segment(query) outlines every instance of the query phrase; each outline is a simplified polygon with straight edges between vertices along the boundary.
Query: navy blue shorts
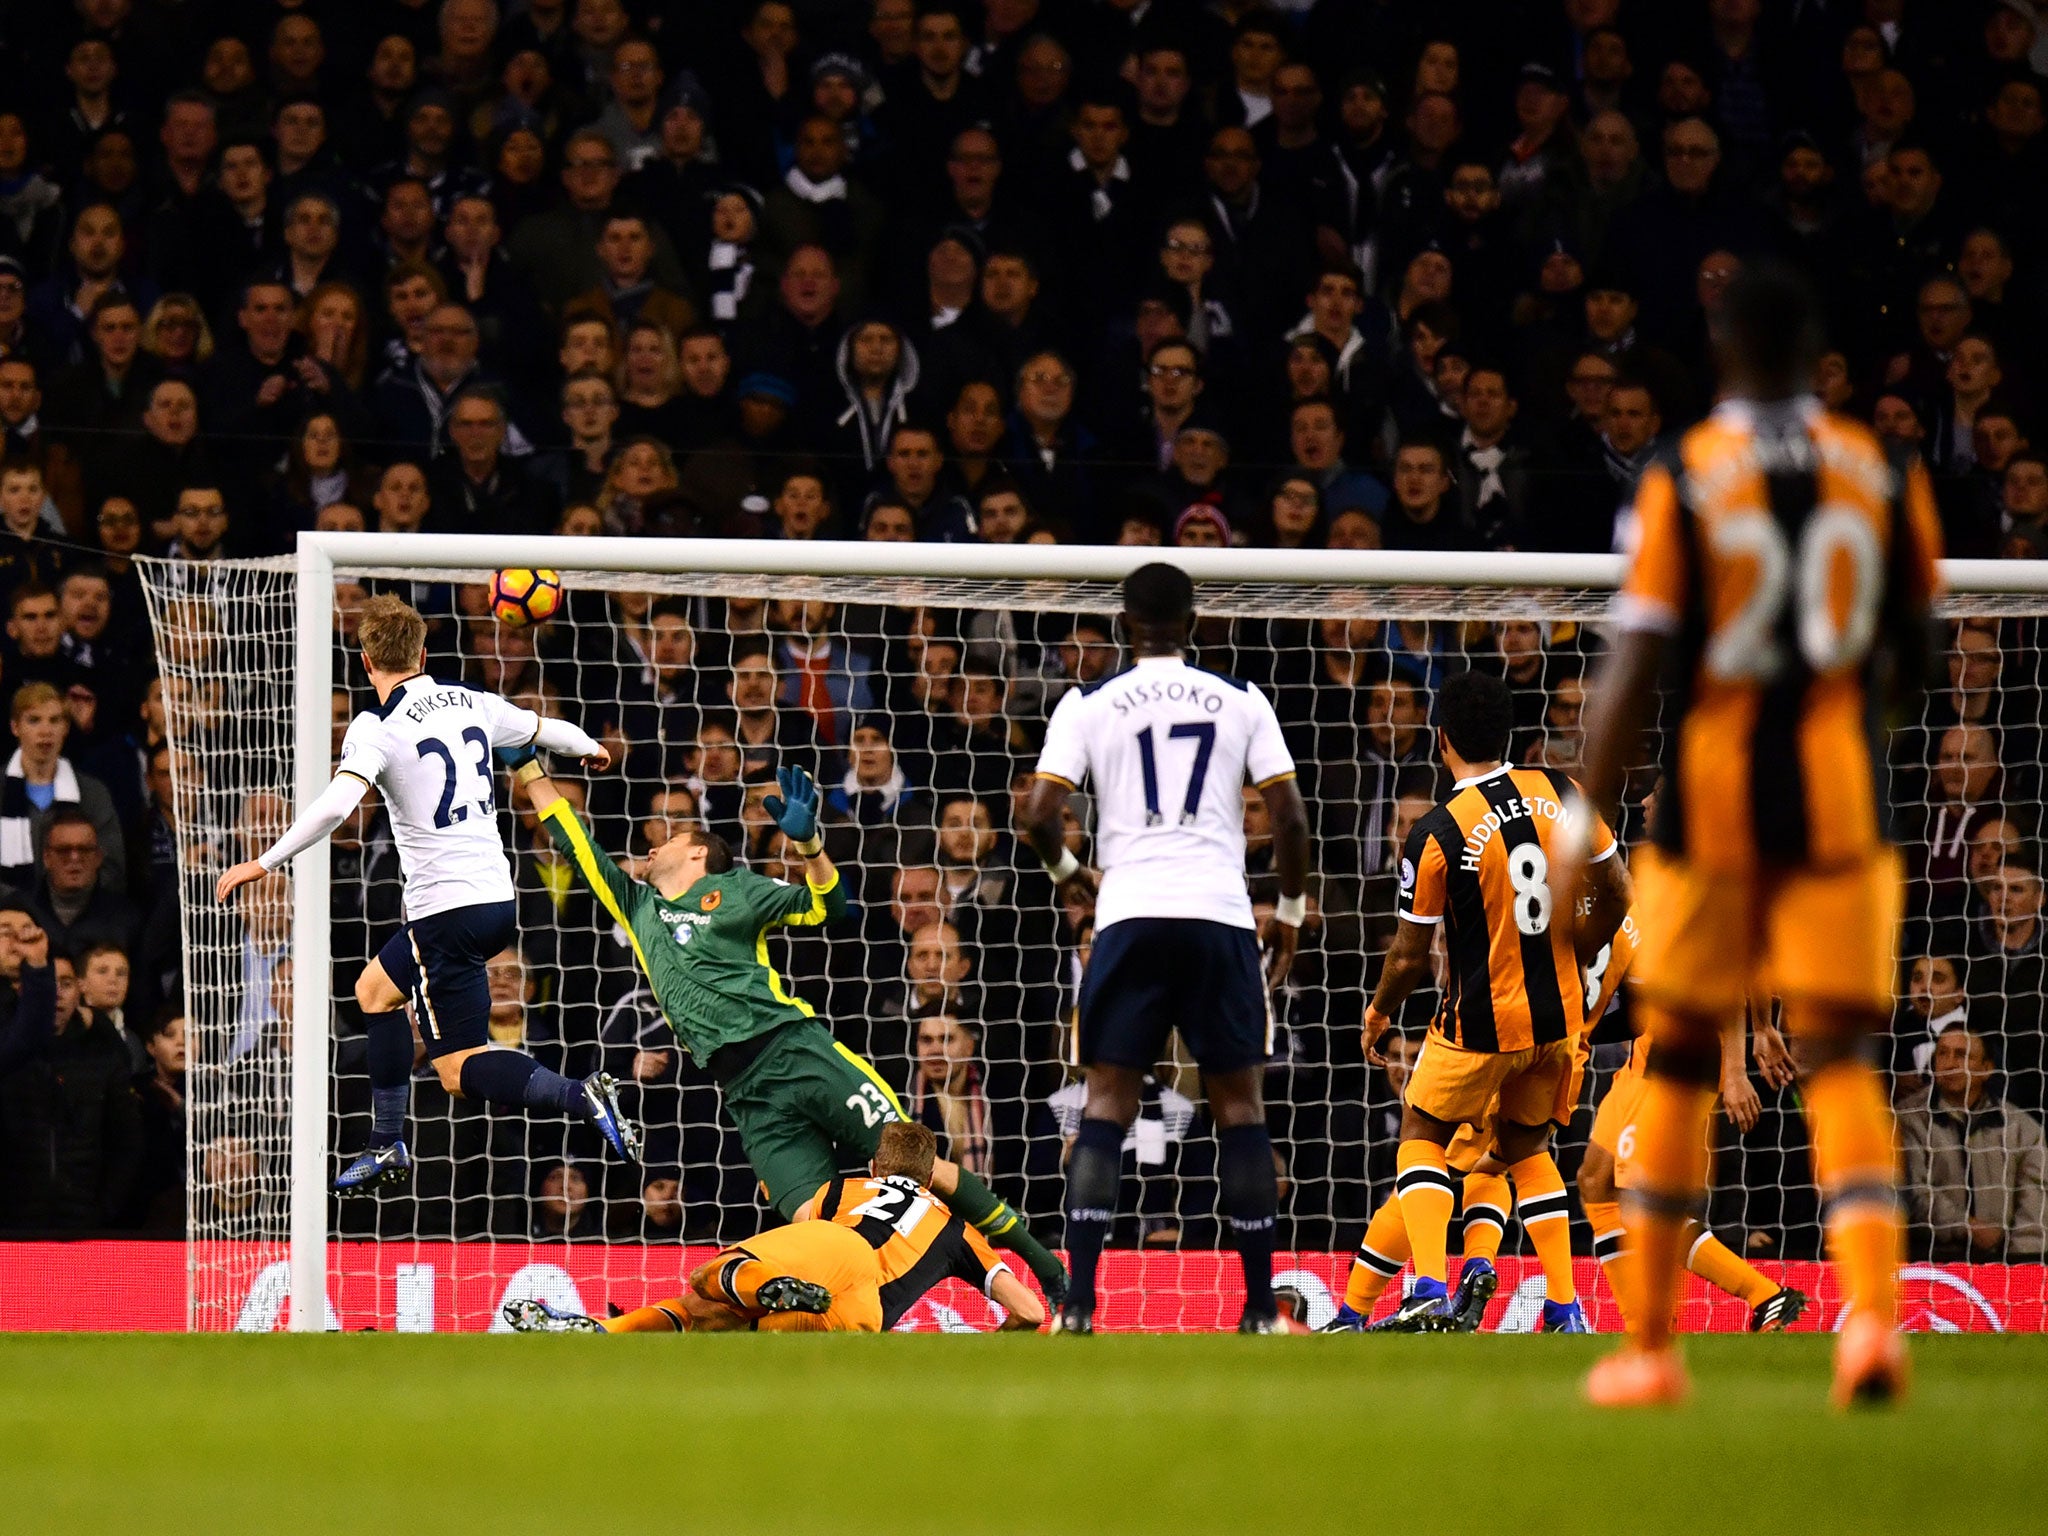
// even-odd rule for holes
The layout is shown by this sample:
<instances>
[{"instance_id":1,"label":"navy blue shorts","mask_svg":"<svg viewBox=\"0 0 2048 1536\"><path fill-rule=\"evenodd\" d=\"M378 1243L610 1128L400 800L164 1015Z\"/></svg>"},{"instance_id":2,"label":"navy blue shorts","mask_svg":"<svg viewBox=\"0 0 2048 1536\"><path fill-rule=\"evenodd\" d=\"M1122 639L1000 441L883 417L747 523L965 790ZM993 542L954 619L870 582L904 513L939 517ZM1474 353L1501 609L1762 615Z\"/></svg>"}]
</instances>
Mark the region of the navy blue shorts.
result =
<instances>
[{"instance_id":1,"label":"navy blue shorts","mask_svg":"<svg viewBox=\"0 0 2048 1536\"><path fill-rule=\"evenodd\" d=\"M1206 1072L1227 1072L1265 1063L1270 1053L1270 1014L1255 932L1203 919L1133 918L1116 922L1097 933L1079 998L1079 1062L1083 1065L1115 1065L1149 1072L1163 1058L1169 1031L1178 1029L1190 1054Z\"/></svg>"},{"instance_id":2,"label":"navy blue shorts","mask_svg":"<svg viewBox=\"0 0 2048 1536\"><path fill-rule=\"evenodd\" d=\"M490 959L516 943L516 903L505 901L451 909L408 922L383 946L378 957L387 975L412 1004L422 1042L430 1059L488 1044L490 1000L486 966Z\"/></svg>"}]
</instances>

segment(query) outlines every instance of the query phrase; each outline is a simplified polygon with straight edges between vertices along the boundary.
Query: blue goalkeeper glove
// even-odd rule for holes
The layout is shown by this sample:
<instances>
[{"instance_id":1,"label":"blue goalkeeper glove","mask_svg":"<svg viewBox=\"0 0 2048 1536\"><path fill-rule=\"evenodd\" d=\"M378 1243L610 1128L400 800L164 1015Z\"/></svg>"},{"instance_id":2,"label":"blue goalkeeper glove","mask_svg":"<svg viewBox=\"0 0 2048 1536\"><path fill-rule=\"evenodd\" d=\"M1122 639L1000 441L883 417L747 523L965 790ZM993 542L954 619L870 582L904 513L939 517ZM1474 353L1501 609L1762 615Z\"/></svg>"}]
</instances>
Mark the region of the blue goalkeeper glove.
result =
<instances>
[{"instance_id":1,"label":"blue goalkeeper glove","mask_svg":"<svg viewBox=\"0 0 2048 1536\"><path fill-rule=\"evenodd\" d=\"M777 782L782 794L765 797L764 807L772 819L806 857L814 856L823 844L818 832L819 790L812 776L801 767L784 767L778 771Z\"/></svg>"}]
</instances>

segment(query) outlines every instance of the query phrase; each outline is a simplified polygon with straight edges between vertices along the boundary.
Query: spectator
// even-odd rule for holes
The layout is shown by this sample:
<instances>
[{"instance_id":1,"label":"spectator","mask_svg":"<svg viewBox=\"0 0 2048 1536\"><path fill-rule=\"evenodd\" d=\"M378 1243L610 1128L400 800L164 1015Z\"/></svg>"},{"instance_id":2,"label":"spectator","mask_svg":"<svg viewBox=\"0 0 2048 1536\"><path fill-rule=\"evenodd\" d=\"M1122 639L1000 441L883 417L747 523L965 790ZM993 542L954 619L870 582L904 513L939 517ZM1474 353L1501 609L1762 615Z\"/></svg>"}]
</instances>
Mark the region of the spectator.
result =
<instances>
[{"instance_id":1,"label":"spectator","mask_svg":"<svg viewBox=\"0 0 2048 1536\"><path fill-rule=\"evenodd\" d=\"M503 401L486 387L464 389L447 407L444 431L453 451L435 459L428 479L433 510L428 526L432 531L543 533L552 527L560 508L551 487L528 470L524 460L513 457L513 431Z\"/></svg>"},{"instance_id":2,"label":"spectator","mask_svg":"<svg viewBox=\"0 0 2048 1536\"><path fill-rule=\"evenodd\" d=\"M140 1106L141 1129L137 1176L128 1224L152 1235L178 1236L185 1232L187 1143L186 1076L189 1060L186 1019L182 1008L165 1006L153 1020L143 1044L148 1063L136 1075L134 1090Z\"/></svg>"},{"instance_id":3,"label":"spectator","mask_svg":"<svg viewBox=\"0 0 2048 1536\"><path fill-rule=\"evenodd\" d=\"M44 862L43 847L58 805L76 805L96 835L99 852L98 879L114 891L124 888L126 869L117 813L104 785L76 770L63 754L70 723L58 691L47 683L31 682L16 690L11 707L11 723L18 745L0 781L0 882L24 891L32 887Z\"/></svg>"},{"instance_id":4,"label":"spectator","mask_svg":"<svg viewBox=\"0 0 2048 1536\"><path fill-rule=\"evenodd\" d=\"M873 289L876 263L888 221L886 207L866 185L846 174L855 152L838 125L824 115L807 117L797 128L791 165L764 198L760 223L765 256L775 264L803 246L819 246L830 254L841 277L843 300L850 312L863 312Z\"/></svg>"},{"instance_id":5,"label":"spectator","mask_svg":"<svg viewBox=\"0 0 2048 1536\"><path fill-rule=\"evenodd\" d=\"M915 791L890 740L886 716L868 715L855 720L847 756L848 767L839 785L827 792L826 801L829 810L864 828L905 821L916 805Z\"/></svg>"},{"instance_id":6,"label":"spectator","mask_svg":"<svg viewBox=\"0 0 2048 1536\"><path fill-rule=\"evenodd\" d=\"M843 465L840 493L843 502L858 502L892 450L896 429L909 423L909 400L919 384L921 369L917 350L887 321L871 320L851 327L839 344L835 369L838 387L832 431L824 440L828 452Z\"/></svg>"},{"instance_id":7,"label":"spectator","mask_svg":"<svg viewBox=\"0 0 2048 1536\"><path fill-rule=\"evenodd\" d=\"M1122 1186L1116 1206L1121 1216L1112 1240L1129 1247L1175 1247L1181 1239L1178 1171L1197 1120L1197 1107L1184 1095L1148 1072L1142 1081L1138 1111L1122 1147ZM1085 1085L1076 1081L1049 1095L1044 1107L1045 1131L1040 1133L1039 1146L1048 1152L1057 1147L1056 1157L1038 1159L1037 1173L1047 1178L1061 1172L1080 1127L1085 1101Z\"/></svg>"},{"instance_id":8,"label":"spectator","mask_svg":"<svg viewBox=\"0 0 2048 1536\"><path fill-rule=\"evenodd\" d=\"M1967 1262L2039 1263L2048 1247L2048 1142L2039 1119L2005 1100L1996 1061L1985 1039L1958 1022L1944 1029L1935 1042L1930 1086L1900 1108L1900 1134L1906 1162L1905 1187L1911 1210L1915 1244L1930 1258Z\"/></svg>"},{"instance_id":9,"label":"spectator","mask_svg":"<svg viewBox=\"0 0 2048 1536\"><path fill-rule=\"evenodd\" d=\"M977 1059L979 1039L973 1026L950 1013L930 1013L918 1020L915 1037L915 1069L911 1077L908 1102L911 1118L933 1130L938 1139L942 1155L973 1172L986 1176L992 1171L991 1120L981 1065Z\"/></svg>"},{"instance_id":10,"label":"spectator","mask_svg":"<svg viewBox=\"0 0 2048 1536\"><path fill-rule=\"evenodd\" d=\"M1915 958L1911 966L1907 994L1894 1016L1888 1064L1895 1078L1895 1096L1905 1096L1925 1089L1930 1079L1937 1042L1946 1029L1967 1026L1968 995L1965 983L1966 963L1954 956L1931 954Z\"/></svg>"},{"instance_id":11,"label":"spectator","mask_svg":"<svg viewBox=\"0 0 2048 1536\"><path fill-rule=\"evenodd\" d=\"M139 917L122 892L125 886L118 872L112 881L101 880L105 859L93 817L78 805L57 804L52 807L42 830L41 871L31 902L30 912L63 951L86 958L99 945L124 953L133 947L138 935Z\"/></svg>"},{"instance_id":12,"label":"spectator","mask_svg":"<svg viewBox=\"0 0 2048 1536\"><path fill-rule=\"evenodd\" d=\"M1447 455L1440 444L1430 440L1404 441L1394 459L1392 503L1383 522L1385 548L1442 550L1470 548L1474 545L1460 508L1447 502L1455 483L1447 468Z\"/></svg>"},{"instance_id":13,"label":"spectator","mask_svg":"<svg viewBox=\"0 0 2048 1536\"><path fill-rule=\"evenodd\" d=\"M556 1163L541 1171L535 1187L529 1236L537 1240L566 1240L602 1238L602 1204L594 1199L589 1179L582 1169L572 1163Z\"/></svg>"},{"instance_id":14,"label":"spectator","mask_svg":"<svg viewBox=\"0 0 2048 1536\"><path fill-rule=\"evenodd\" d=\"M129 1214L141 1153L141 1113L126 1049L111 1023L97 1023L79 1014L76 969L68 956L51 952L46 966L23 963L21 1009L50 1009L50 1038L35 1054L0 1077L0 1164L10 1171L0 1191L0 1226L19 1231L86 1231L112 1229Z\"/></svg>"},{"instance_id":15,"label":"spectator","mask_svg":"<svg viewBox=\"0 0 2048 1536\"><path fill-rule=\"evenodd\" d=\"M651 275L656 250L654 228L648 219L636 212L615 211L606 216L598 234L597 253L603 272L602 280L571 301L572 309L604 314L622 329L643 318L661 326L672 336L690 328L698 318L694 306L679 289L663 285Z\"/></svg>"}]
</instances>

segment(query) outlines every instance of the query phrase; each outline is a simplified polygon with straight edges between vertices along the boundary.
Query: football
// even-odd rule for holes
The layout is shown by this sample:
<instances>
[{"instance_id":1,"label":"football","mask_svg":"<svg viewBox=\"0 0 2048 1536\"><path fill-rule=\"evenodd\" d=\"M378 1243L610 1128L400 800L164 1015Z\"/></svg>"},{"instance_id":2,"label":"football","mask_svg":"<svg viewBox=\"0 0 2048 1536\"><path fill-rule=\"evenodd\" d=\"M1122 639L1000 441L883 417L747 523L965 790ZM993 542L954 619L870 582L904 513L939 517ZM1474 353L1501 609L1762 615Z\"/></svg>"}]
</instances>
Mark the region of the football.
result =
<instances>
[{"instance_id":1,"label":"football","mask_svg":"<svg viewBox=\"0 0 2048 1536\"><path fill-rule=\"evenodd\" d=\"M519 628L545 623L555 615L562 601L562 588L558 573L552 570L508 569L497 572L491 587L491 612L498 622L510 627Z\"/></svg>"}]
</instances>

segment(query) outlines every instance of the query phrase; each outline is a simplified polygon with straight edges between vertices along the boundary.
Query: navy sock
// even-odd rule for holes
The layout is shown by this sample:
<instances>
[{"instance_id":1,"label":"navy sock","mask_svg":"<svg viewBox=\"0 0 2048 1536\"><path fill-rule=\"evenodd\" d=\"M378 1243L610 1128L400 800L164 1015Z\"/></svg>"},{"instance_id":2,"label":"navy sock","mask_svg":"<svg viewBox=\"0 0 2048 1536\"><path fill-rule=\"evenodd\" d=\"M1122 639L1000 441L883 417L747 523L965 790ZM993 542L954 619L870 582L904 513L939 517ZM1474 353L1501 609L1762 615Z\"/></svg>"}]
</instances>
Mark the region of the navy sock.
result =
<instances>
[{"instance_id":1,"label":"navy sock","mask_svg":"<svg viewBox=\"0 0 2048 1536\"><path fill-rule=\"evenodd\" d=\"M581 1084L545 1068L531 1057L515 1051L486 1050L468 1058L462 1065L461 1084L463 1095L509 1106L553 1110L582 1117L584 1108Z\"/></svg>"},{"instance_id":2,"label":"navy sock","mask_svg":"<svg viewBox=\"0 0 2048 1536\"><path fill-rule=\"evenodd\" d=\"M1126 1134L1124 1127L1105 1119L1083 1118L1068 1163L1065 1213L1068 1256L1072 1277L1070 1304L1091 1313L1096 1305L1095 1281L1100 1256L1113 1224L1121 1173L1122 1149Z\"/></svg>"},{"instance_id":3,"label":"navy sock","mask_svg":"<svg viewBox=\"0 0 2048 1536\"><path fill-rule=\"evenodd\" d=\"M372 1091L372 1130L369 1145L374 1149L391 1145L402 1138L408 1104L414 1047L410 1026L403 1010L370 1016L366 1019L367 1065Z\"/></svg>"},{"instance_id":4,"label":"navy sock","mask_svg":"<svg viewBox=\"0 0 2048 1536\"><path fill-rule=\"evenodd\" d=\"M1247 1310L1267 1315L1275 1311L1271 1280L1277 1209L1277 1184L1269 1132L1263 1123L1220 1128L1218 1168L1221 1202L1243 1268Z\"/></svg>"}]
</instances>

